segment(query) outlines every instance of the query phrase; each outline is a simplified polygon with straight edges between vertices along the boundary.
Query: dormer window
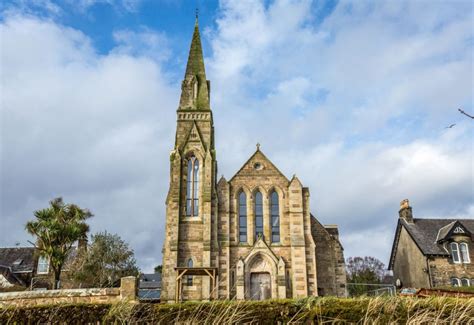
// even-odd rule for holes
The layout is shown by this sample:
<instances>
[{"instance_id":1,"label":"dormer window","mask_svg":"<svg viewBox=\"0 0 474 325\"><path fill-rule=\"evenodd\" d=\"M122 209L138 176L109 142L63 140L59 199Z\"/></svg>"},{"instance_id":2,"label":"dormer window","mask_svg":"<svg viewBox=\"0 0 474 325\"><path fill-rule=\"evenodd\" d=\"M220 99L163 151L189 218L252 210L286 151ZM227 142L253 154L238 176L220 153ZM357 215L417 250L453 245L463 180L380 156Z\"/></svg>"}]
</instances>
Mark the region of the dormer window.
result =
<instances>
[{"instance_id":1,"label":"dormer window","mask_svg":"<svg viewBox=\"0 0 474 325\"><path fill-rule=\"evenodd\" d=\"M453 242L450 245L452 258L454 263L461 263L459 252L459 247L457 243Z\"/></svg>"},{"instance_id":2,"label":"dormer window","mask_svg":"<svg viewBox=\"0 0 474 325\"><path fill-rule=\"evenodd\" d=\"M463 263L470 263L470 259L468 247L468 244L464 242L463 242L459 244L459 248L461 257Z\"/></svg>"},{"instance_id":3,"label":"dormer window","mask_svg":"<svg viewBox=\"0 0 474 325\"><path fill-rule=\"evenodd\" d=\"M464 242L460 243L459 243L454 242L450 243L451 254L453 262L457 264L464 263L470 263L470 259L469 255L468 244Z\"/></svg>"},{"instance_id":4,"label":"dormer window","mask_svg":"<svg viewBox=\"0 0 474 325\"><path fill-rule=\"evenodd\" d=\"M38 258L37 273L38 274L48 274L49 272L49 258L46 256L42 255Z\"/></svg>"}]
</instances>

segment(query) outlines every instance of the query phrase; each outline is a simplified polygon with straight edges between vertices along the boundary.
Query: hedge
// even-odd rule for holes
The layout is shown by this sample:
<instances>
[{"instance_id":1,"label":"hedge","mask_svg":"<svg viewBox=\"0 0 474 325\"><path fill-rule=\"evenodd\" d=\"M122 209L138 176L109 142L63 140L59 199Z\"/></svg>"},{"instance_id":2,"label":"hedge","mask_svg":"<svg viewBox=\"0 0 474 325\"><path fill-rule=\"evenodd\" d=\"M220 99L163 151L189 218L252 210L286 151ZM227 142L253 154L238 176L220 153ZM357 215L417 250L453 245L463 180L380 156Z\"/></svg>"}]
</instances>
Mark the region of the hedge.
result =
<instances>
[{"instance_id":1,"label":"hedge","mask_svg":"<svg viewBox=\"0 0 474 325\"><path fill-rule=\"evenodd\" d=\"M0 308L0 324L43 324L52 323L57 324L61 323L68 324L80 324L95 323L105 318L112 306L108 304L58 304L54 305L44 305L25 307L12 307Z\"/></svg>"},{"instance_id":2,"label":"hedge","mask_svg":"<svg viewBox=\"0 0 474 325\"><path fill-rule=\"evenodd\" d=\"M380 324L395 323L439 323L474 323L474 299L446 298L381 297L375 298L311 298L297 300L271 300L259 302L253 301L236 302L238 301L192 302L176 304L119 303L111 305L103 304L68 304L14 308L0 308L0 324L19 324L55 323L73 324L122 323L203 324L233 324L248 323L259 324L328 322L333 323L376 323Z\"/></svg>"}]
</instances>

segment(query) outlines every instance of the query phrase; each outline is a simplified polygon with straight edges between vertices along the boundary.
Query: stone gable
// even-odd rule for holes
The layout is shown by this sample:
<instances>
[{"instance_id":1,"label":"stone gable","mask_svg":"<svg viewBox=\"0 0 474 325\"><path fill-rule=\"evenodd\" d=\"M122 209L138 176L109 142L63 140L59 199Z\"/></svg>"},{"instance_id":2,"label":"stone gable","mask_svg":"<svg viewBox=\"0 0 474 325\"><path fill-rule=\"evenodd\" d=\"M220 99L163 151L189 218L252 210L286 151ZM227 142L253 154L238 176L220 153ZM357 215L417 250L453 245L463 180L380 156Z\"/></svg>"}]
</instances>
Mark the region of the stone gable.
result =
<instances>
[{"instance_id":1,"label":"stone gable","mask_svg":"<svg viewBox=\"0 0 474 325\"><path fill-rule=\"evenodd\" d=\"M283 173L266 157L260 149L257 149L255 153L251 156L239 170L232 178L231 183L234 179L239 178L267 177L279 177L282 179L278 181L285 181L288 183L289 181Z\"/></svg>"}]
</instances>

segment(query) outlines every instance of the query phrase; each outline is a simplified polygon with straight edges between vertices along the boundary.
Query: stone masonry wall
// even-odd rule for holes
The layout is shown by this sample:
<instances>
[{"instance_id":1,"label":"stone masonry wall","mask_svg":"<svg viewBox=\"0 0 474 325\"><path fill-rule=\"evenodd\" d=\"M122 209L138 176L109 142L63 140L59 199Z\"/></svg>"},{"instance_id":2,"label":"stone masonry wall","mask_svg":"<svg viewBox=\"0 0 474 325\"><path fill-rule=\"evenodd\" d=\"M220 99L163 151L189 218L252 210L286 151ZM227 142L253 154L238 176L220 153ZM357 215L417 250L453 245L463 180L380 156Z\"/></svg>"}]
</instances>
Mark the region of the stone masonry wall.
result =
<instances>
[{"instance_id":1,"label":"stone masonry wall","mask_svg":"<svg viewBox=\"0 0 474 325\"><path fill-rule=\"evenodd\" d=\"M26 291L16 292L0 293L0 307L15 306L25 306L44 305L64 303L105 303L103 304L115 303L123 300L132 301L136 299L136 277L126 277L121 279L121 288L103 288L81 289L42 290L40 291Z\"/></svg>"},{"instance_id":2,"label":"stone masonry wall","mask_svg":"<svg viewBox=\"0 0 474 325\"><path fill-rule=\"evenodd\" d=\"M451 278L466 278L470 280L472 286L474 282L474 243L472 240L469 244L469 248L470 259L471 263L467 263L457 264L453 262L451 257L433 257L429 259L430 275L431 273L432 285L433 287L446 286L451 286Z\"/></svg>"},{"instance_id":3,"label":"stone masonry wall","mask_svg":"<svg viewBox=\"0 0 474 325\"><path fill-rule=\"evenodd\" d=\"M326 296L330 295L341 296L346 296L346 275L345 264L342 245L340 243L337 236L331 235L326 228L322 225L313 216L312 221L312 234L316 244L317 272L318 295ZM331 228L333 232L338 229Z\"/></svg>"},{"instance_id":4,"label":"stone masonry wall","mask_svg":"<svg viewBox=\"0 0 474 325\"><path fill-rule=\"evenodd\" d=\"M425 257L408 233L406 229L403 226L400 233L393 271L395 280L400 279L403 287L428 288L430 287L428 274L426 271L427 266Z\"/></svg>"}]
</instances>

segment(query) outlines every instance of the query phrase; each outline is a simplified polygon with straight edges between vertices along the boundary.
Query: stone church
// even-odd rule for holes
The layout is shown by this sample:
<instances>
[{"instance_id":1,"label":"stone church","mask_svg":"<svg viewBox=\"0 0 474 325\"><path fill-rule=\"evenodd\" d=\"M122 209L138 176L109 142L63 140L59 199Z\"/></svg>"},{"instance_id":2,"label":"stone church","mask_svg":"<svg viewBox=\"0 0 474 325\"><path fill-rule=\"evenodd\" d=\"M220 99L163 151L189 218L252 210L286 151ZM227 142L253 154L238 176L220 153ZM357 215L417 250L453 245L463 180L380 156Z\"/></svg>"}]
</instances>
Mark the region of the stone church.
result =
<instances>
[{"instance_id":1,"label":"stone church","mask_svg":"<svg viewBox=\"0 0 474 325\"><path fill-rule=\"evenodd\" d=\"M310 192L295 175L290 180L267 158L257 145L256 150L235 175L228 180L222 177L217 181L217 160L215 146L213 115L210 105L210 83L206 76L198 24L196 19L177 115L177 125L174 149L170 153L170 177L169 190L166 201L166 231L163 250L161 301L167 302L188 300L296 298L321 295L346 296L346 281L344 257L336 225L324 226L310 213Z\"/></svg>"}]
</instances>

